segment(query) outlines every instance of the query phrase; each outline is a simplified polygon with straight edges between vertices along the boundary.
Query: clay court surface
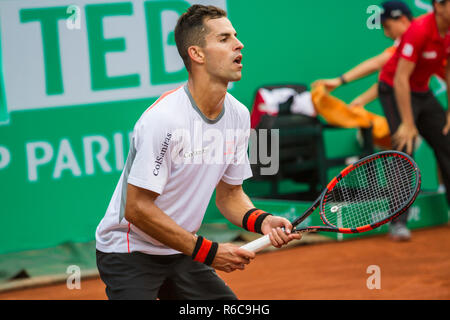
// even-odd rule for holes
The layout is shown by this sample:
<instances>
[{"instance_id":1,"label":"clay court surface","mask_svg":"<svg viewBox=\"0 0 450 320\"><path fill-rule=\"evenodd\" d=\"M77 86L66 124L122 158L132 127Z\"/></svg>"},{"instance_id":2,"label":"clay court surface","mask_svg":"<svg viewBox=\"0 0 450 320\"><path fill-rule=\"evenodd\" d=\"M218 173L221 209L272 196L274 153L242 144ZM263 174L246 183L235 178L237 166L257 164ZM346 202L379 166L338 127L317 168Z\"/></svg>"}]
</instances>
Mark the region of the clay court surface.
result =
<instances>
[{"instance_id":1,"label":"clay court surface","mask_svg":"<svg viewBox=\"0 0 450 320\"><path fill-rule=\"evenodd\" d=\"M450 299L450 225L414 231L412 240L408 242L396 243L389 240L386 235L349 241L302 245L290 248L262 253L243 271L237 271L230 274L219 272L219 274L235 292L240 299L269 300L338 299ZM65 284L0 293L0 299L105 299L104 286L100 279L82 279L80 290L68 290ZM381 288L369 290L367 286L367 279L372 275L367 273L367 268L374 265L379 266L381 274Z\"/></svg>"}]
</instances>

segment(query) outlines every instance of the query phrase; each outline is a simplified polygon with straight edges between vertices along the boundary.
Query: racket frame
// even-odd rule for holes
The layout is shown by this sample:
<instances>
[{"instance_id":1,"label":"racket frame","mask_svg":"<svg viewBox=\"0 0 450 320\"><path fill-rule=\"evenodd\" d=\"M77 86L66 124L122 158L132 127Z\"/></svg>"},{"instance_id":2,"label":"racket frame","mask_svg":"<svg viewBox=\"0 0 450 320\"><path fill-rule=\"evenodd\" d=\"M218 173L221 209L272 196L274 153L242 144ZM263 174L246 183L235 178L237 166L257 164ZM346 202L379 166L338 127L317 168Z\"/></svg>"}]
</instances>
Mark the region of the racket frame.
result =
<instances>
[{"instance_id":1,"label":"racket frame","mask_svg":"<svg viewBox=\"0 0 450 320\"><path fill-rule=\"evenodd\" d=\"M420 191L421 179L420 171L414 160L408 155L399 151L388 150L367 156L352 164L343 169L337 176L333 178L321 194L307 210L298 218L292 222L293 228L294 226L293 232L312 232L319 231L343 233L348 234L366 232L376 228L391 221L407 211L417 197ZM334 188L337 183L352 171L361 166L378 158L386 157L391 156L401 157L408 160L416 173L416 177L415 192L411 194L411 195L407 201L405 201L406 205L400 210L380 221L356 228L337 228L329 223L324 213L324 209L326 201L325 195ZM315 211L319 207L320 209L320 217L325 226L311 226L299 228L297 226L301 224L305 219Z\"/></svg>"}]
</instances>

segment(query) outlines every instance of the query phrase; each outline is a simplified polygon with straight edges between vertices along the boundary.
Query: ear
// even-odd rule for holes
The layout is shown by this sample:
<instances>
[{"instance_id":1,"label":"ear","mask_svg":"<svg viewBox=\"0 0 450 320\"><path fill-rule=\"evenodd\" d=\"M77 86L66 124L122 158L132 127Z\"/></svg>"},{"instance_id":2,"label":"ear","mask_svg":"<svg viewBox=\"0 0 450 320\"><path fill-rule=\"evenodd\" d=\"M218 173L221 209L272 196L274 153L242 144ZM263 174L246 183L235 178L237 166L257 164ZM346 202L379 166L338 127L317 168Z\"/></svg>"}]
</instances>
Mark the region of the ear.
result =
<instances>
[{"instance_id":1,"label":"ear","mask_svg":"<svg viewBox=\"0 0 450 320\"><path fill-rule=\"evenodd\" d=\"M204 53L201 47L197 46L190 46L188 49L188 54L192 61L202 64L204 63L205 57Z\"/></svg>"}]
</instances>

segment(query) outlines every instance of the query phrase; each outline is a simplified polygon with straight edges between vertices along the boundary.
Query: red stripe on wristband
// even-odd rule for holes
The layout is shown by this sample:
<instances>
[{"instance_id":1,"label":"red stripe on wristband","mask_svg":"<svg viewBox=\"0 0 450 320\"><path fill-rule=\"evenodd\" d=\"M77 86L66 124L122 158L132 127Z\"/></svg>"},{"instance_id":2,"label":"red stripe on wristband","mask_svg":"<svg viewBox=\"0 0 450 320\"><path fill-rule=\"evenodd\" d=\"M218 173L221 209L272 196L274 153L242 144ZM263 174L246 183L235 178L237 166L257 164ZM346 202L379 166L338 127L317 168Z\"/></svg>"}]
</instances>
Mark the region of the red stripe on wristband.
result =
<instances>
[{"instance_id":1,"label":"red stripe on wristband","mask_svg":"<svg viewBox=\"0 0 450 320\"><path fill-rule=\"evenodd\" d=\"M210 250L212 245L212 241L203 238L202 244L195 257L194 260L199 262L204 263L208 254Z\"/></svg>"},{"instance_id":2,"label":"red stripe on wristband","mask_svg":"<svg viewBox=\"0 0 450 320\"><path fill-rule=\"evenodd\" d=\"M266 213L265 211L261 210L258 209L250 214L247 221L247 230L251 232L256 232L255 227L255 223L258 217L262 214Z\"/></svg>"}]
</instances>

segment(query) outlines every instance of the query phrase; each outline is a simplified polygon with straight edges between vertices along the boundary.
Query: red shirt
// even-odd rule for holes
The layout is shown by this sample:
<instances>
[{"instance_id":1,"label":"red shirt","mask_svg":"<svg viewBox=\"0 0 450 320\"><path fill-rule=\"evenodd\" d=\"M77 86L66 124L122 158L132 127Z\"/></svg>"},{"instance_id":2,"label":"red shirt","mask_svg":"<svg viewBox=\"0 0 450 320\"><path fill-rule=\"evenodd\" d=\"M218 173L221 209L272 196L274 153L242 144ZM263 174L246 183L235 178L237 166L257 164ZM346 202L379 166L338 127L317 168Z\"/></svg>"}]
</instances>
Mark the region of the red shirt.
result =
<instances>
[{"instance_id":1,"label":"red shirt","mask_svg":"<svg viewBox=\"0 0 450 320\"><path fill-rule=\"evenodd\" d=\"M391 86L393 86L394 77L399 59L403 58L416 64L415 68L410 78L410 83L411 91L418 92L424 92L429 90L429 83L430 77L434 74L440 75L447 55L450 51L450 35L449 31L443 39L438 31L434 13L429 13L414 20L408 29L401 38L399 46L394 54L383 67L380 73L379 80L385 82Z\"/></svg>"}]
</instances>

